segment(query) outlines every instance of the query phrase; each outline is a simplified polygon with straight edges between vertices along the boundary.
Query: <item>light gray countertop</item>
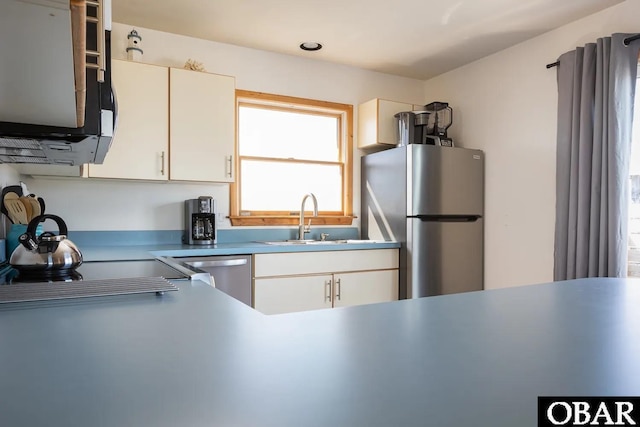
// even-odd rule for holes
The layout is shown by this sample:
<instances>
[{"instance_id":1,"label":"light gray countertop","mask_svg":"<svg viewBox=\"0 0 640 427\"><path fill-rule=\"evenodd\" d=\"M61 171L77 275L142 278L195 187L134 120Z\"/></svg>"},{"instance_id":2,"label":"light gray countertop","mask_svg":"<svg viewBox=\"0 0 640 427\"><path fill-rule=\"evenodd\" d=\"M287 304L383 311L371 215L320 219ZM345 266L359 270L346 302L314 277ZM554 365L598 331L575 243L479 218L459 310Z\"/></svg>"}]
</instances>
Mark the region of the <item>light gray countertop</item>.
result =
<instances>
[{"instance_id":1,"label":"light gray countertop","mask_svg":"<svg viewBox=\"0 0 640 427\"><path fill-rule=\"evenodd\" d=\"M0 426L190 426L459 426L524 427L536 425L538 395L640 395L640 282L624 279L586 279L573 281L266 317L201 282L179 282L180 290L163 296L141 295L49 303L0 305Z\"/></svg>"}]
</instances>

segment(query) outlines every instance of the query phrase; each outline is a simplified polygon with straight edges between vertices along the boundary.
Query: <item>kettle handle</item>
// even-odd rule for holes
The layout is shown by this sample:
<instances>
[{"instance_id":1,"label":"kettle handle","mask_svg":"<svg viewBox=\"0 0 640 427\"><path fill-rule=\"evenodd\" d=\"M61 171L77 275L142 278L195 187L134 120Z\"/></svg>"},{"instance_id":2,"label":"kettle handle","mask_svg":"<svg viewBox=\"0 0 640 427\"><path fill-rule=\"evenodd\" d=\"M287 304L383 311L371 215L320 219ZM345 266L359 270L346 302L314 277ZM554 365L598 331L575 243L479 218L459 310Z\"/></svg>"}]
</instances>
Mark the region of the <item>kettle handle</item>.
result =
<instances>
[{"instance_id":1,"label":"kettle handle","mask_svg":"<svg viewBox=\"0 0 640 427\"><path fill-rule=\"evenodd\" d=\"M58 234L67 236L68 230L66 224L60 216L49 214L45 214L34 217L29 223L27 227L26 234L29 234L32 238L35 237L36 230L38 225L48 219L55 221L58 226L59 230Z\"/></svg>"},{"instance_id":2,"label":"kettle handle","mask_svg":"<svg viewBox=\"0 0 640 427\"><path fill-rule=\"evenodd\" d=\"M50 214L45 214L34 217L28 224L26 232L18 237L19 243L29 250L34 250L38 248L39 240L35 235L38 225L48 219L51 219L57 223L59 230L59 235L67 235L68 231L66 224L59 216Z\"/></svg>"}]
</instances>

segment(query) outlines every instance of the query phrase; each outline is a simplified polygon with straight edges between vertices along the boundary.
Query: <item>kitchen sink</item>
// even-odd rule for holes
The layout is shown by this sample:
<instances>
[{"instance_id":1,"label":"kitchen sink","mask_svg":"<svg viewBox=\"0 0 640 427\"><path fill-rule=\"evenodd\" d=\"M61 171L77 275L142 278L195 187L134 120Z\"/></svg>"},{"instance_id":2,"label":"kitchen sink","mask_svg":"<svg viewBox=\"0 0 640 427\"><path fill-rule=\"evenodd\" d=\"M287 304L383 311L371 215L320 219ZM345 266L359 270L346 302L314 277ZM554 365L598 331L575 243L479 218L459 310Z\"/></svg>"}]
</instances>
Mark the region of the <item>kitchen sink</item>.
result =
<instances>
[{"instance_id":1,"label":"kitchen sink","mask_svg":"<svg viewBox=\"0 0 640 427\"><path fill-rule=\"evenodd\" d=\"M270 241L261 241L261 243L272 245L321 245L344 244L359 244L376 243L380 243L384 241L369 240L347 239L340 239L338 240L292 240Z\"/></svg>"},{"instance_id":2,"label":"kitchen sink","mask_svg":"<svg viewBox=\"0 0 640 427\"><path fill-rule=\"evenodd\" d=\"M295 245L318 244L329 244L344 243L347 241L341 240L331 240L327 241L315 240L280 240L278 241L261 241L260 243L271 245Z\"/></svg>"}]
</instances>

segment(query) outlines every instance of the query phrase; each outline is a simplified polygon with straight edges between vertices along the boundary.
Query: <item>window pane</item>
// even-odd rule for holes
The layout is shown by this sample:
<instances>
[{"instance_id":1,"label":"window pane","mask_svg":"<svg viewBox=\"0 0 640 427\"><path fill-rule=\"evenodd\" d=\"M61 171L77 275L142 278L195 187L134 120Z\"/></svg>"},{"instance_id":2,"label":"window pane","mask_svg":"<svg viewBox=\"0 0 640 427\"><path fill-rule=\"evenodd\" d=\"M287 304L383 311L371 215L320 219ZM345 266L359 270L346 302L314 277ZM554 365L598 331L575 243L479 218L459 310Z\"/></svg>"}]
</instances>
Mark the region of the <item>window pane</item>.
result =
<instances>
[{"instance_id":1,"label":"window pane","mask_svg":"<svg viewBox=\"0 0 640 427\"><path fill-rule=\"evenodd\" d=\"M322 211L341 211L342 179L340 165L322 165L286 162L246 160L242 159L240 169L242 186L241 195L241 211L282 211L299 212L302 199L304 195L311 192L316 196L318 203L318 209ZM312 210L312 201L307 201L305 210Z\"/></svg>"},{"instance_id":2,"label":"window pane","mask_svg":"<svg viewBox=\"0 0 640 427\"><path fill-rule=\"evenodd\" d=\"M338 118L308 113L283 111L259 107L240 106L238 119L239 137L239 155L244 156L251 156L308 160L339 161Z\"/></svg>"}]
</instances>

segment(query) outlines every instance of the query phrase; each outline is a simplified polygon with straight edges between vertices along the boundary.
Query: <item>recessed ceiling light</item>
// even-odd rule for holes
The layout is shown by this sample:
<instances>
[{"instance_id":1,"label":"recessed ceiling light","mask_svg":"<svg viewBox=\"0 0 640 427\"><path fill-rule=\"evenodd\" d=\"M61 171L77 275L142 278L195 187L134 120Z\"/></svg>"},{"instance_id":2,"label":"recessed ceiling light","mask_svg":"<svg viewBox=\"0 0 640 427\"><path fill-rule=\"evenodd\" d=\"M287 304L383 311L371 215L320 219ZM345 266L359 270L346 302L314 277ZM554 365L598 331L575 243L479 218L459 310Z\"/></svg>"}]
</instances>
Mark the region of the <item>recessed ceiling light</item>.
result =
<instances>
[{"instance_id":1,"label":"recessed ceiling light","mask_svg":"<svg viewBox=\"0 0 640 427\"><path fill-rule=\"evenodd\" d=\"M305 43L301 43L299 47L303 50L308 51L316 51L321 49L322 48L322 44L315 42L303 42Z\"/></svg>"}]
</instances>

